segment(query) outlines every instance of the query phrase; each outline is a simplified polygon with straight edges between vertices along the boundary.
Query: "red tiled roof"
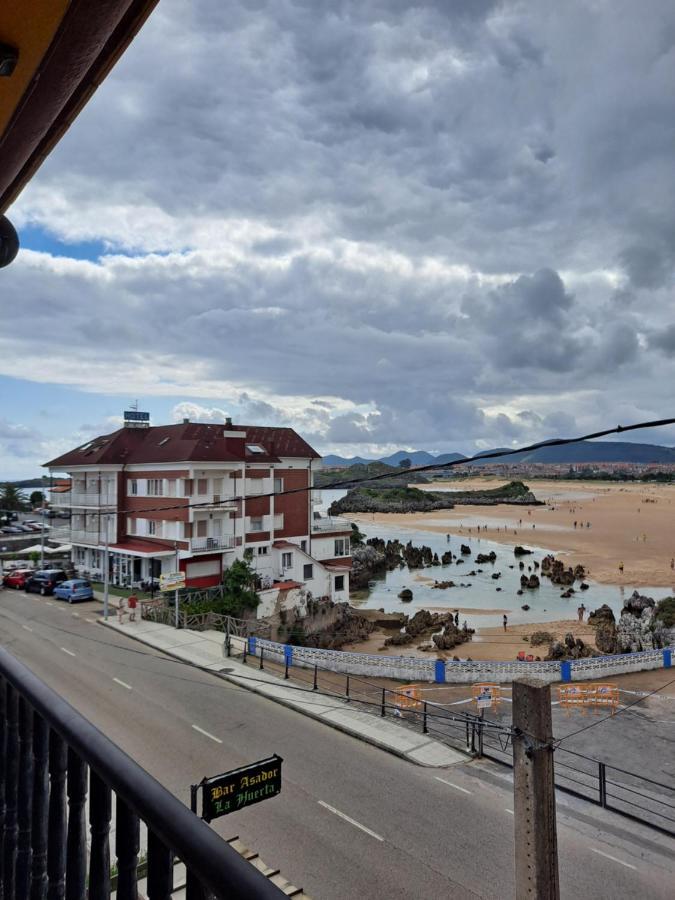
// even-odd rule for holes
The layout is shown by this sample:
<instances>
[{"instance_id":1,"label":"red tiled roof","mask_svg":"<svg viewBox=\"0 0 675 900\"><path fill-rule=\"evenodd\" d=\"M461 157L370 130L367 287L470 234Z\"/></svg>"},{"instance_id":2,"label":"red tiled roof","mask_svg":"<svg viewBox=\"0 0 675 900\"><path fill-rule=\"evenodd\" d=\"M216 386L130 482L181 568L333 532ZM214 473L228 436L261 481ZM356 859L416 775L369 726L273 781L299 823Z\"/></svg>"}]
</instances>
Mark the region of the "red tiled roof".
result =
<instances>
[{"instance_id":1,"label":"red tiled roof","mask_svg":"<svg viewBox=\"0 0 675 900\"><path fill-rule=\"evenodd\" d=\"M174 552L174 548L172 544L168 542L158 541L147 541L140 539L133 539L129 540L124 540L114 545L110 545L109 549L113 551L133 553L155 554L159 553L164 554L168 551Z\"/></svg>"},{"instance_id":2,"label":"red tiled roof","mask_svg":"<svg viewBox=\"0 0 675 900\"><path fill-rule=\"evenodd\" d=\"M226 426L222 424L182 423L177 425L159 426L147 428L122 428L110 434L100 436L44 464L48 467L66 469L72 466L112 464L133 464L179 462L280 462L280 457L321 458L293 429L255 426ZM224 431L237 431L246 433L246 438L224 437ZM251 452L246 446L255 444L263 447L265 452Z\"/></svg>"},{"instance_id":3,"label":"red tiled roof","mask_svg":"<svg viewBox=\"0 0 675 900\"><path fill-rule=\"evenodd\" d=\"M273 547L278 549L283 548L289 548L298 550L302 549L298 545L284 540L275 540L273 543Z\"/></svg>"},{"instance_id":4,"label":"red tiled roof","mask_svg":"<svg viewBox=\"0 0 675 900\"><path fill-rule=\"evenodd\" d=\"M276 582L272 584L271 590L275 589L280 590L287 590L304 587L301 583L294 581L285 581L281 582Z\"/></svg>"}]
</instances>

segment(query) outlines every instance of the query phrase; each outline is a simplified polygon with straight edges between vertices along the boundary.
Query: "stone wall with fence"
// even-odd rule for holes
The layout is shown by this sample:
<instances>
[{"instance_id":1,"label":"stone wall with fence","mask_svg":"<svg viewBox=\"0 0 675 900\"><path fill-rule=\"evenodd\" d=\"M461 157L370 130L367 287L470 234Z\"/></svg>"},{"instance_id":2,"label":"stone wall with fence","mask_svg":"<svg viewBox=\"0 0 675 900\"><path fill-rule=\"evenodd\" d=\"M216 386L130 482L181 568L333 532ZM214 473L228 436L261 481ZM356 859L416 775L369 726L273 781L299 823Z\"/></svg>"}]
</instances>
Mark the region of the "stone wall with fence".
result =
<instances>
[{"instance_id":1,"label":"stone wall with fence","mask_svg":"<svg viewBox=\"0 0 675 900\"><path fill-rule=\"evenodd\" d=\"M292 646L253 637L236 639L235 652L242 652L245 641L248 654L260 657L261 650L270 661L312 669L316 665L319 669L344 674L389 678L409 682L458 683L474 683L484 681L507 683L518 677L529 675L552 683L589 680L602 681L617 675L672 666L672 650L668 649L567 661L552 662L449 661L401 656L389 656Z\"/></svg>"}]
</instances>

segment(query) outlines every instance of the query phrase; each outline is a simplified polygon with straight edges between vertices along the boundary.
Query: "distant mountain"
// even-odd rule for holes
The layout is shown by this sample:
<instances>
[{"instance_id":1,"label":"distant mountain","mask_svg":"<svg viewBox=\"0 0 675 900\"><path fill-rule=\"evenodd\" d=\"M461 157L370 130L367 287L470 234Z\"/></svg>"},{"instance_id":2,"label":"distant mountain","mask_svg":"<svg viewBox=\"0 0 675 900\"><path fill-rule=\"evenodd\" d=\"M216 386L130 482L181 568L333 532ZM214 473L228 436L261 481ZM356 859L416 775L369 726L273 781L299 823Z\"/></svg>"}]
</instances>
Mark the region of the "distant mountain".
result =
<instances>
[{"instance_id":1,"label":"distant mountain","mask_svg":"<svg viewBox=\"0 0 675 900\"><path fill-rule=\"evenodd\" d=\"M579 463L675 463L675 448L656 445L627 442L582 442L577 444L543 447L535 451L519 453L482 462L474 457L473 465L488 465L502 461L508 463L572 464ZM346 458L335 455L329 455L323 458L324 467L347 467L355 465L365 465L376 461L396 466L404 459L410 459L413 466L440 464L468 458L458 453L446 453L435 456L427 451L413 451L407 452L402 450L376 460L359 457ZM480 457L495 450L486 450L475 455ZM494 448L506 450L510 448Z\"/></svg>"},{"instance_id":2,"label":"distant mountain","mask_svg":"<svg viewBox=\"0 0 675 900\"><path fill-rule=\"evenodd\" d=\"M499 459L487 459L484 463L478 462L473 464L486 465L499 462L510 463L539 463L548 464L603 463L675 463L675 448L656 445L627 442L581 442L577 444L543 447L535 451L519 453Z\"/></svg>"}]
</instances>

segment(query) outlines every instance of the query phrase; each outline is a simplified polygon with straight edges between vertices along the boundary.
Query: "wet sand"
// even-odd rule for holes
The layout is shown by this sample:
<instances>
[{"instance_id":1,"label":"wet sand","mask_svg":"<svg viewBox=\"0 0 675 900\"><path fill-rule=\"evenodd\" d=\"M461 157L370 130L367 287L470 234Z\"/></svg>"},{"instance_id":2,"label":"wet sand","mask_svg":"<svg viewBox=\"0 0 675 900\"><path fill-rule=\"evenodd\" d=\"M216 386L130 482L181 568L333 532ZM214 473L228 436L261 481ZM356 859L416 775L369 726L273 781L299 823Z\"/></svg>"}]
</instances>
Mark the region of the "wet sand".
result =
<instances>
[{"instance_id":1,"label":"wet sand","mask_svg":"<svg viewBox=\"0 0 675 900\"><path fill-rule=\"evenodd\" d=\"M478 630L471 641L459 645L448 651L418 651L417 646L429 638L421 637L409 645L384 647L384 640L393 634L393 631L378 630L372 633L366 641L345 645L341 649L351 652L416 657L430 659L436 658L451 659L456 655L459 659L514 661L520 651L544 658L548 651L548 643L532 647L527 638L535 632L546 631L553 635L554 640L562 640L568 632L595 648L595 629L586 623L580 623L576 620L560 620L551 622L523 624L508 626L505 633L503 627L484 627ZM475 609L465 611L475 613Z\"/></svg>"},{"instance_id":2,"label":"wet sand","mask_svg":"<svg viewBox=\"0 0 675 900\"><path fill-rule=\"evenodd\" d=\"M567 562L584 566L592 579L600 583L631 586L637 584L675 588L675 572L670 565L675 553L675 486L648 484L617 484L605 482L553 481L526 481L538 500L546 501L546 506L528 507L501 505L492 507L464 506L427 513L397 514L349 514L350 520L411 528L451 534L450 548L457 552L457 538L468 539L479 535L478 525L486 524L488 529L481 528L479 536L512 546L534 544L564 555ZM488 477L436 483L427 488L431 490L447 487L476 490L505 483L505 478ZM623 562L623 573L618 567Z\"/></svg>"}]
</instances>

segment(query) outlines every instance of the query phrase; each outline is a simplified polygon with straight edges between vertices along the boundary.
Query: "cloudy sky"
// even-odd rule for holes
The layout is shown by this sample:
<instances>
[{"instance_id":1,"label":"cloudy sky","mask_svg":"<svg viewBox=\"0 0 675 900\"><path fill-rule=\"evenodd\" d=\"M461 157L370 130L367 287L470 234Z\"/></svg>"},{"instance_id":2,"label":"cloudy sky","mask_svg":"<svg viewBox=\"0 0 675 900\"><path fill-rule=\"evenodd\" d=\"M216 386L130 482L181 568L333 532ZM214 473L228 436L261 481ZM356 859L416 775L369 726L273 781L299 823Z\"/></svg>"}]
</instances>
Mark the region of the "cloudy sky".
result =
<instances>
[{"instance_id":1,"label":"cloudy sky","mask_svg":"<svg viewBox=\"0 0 675 900\"><path fill-rule=\"evenodd\" d=\"M472 451L673 414L675 374L674 266L675 262L675 7L671 0L499 1L473 0L162 0L150 21L11 212L25 247L16 262L0 275L0 452L3 477L35 475L40 462L92 435L116 428L122 410L135 398L157 424L183 418L293 425L325 453L377 455L397 448ZM634 434L633 439L675 444L675 431Z\"/></svg>"}]
</instances>

